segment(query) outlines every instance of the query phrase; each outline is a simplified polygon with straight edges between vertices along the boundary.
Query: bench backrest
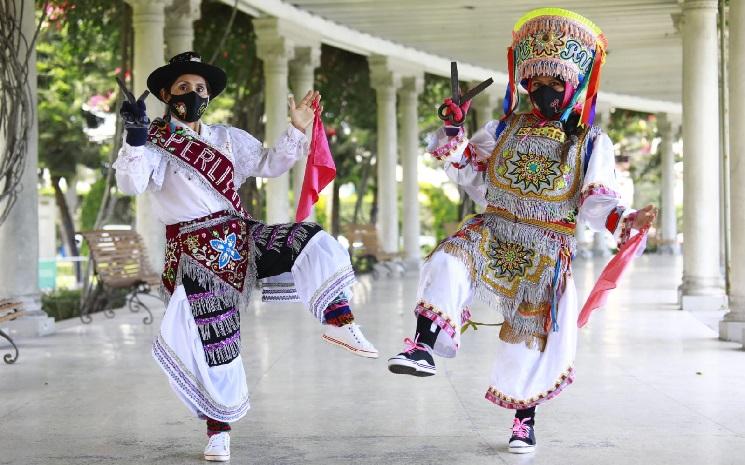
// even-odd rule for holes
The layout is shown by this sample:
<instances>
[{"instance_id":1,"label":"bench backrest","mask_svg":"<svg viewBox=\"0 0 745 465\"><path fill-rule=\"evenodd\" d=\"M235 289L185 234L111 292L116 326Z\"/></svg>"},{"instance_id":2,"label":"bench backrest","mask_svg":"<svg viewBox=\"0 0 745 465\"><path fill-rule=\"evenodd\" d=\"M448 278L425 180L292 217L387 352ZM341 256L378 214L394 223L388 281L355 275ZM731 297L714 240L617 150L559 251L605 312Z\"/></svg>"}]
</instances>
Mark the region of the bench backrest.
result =
<instances>
[{"instance_id":1,"label":"bench backrest","mask_svg":"<svg viewBox=\"0 0 745 465\"><path fill-rule=\"evenodd\" d=\"M124 288L133 286L141 282L157 282L158 276L150 268L145 249L144 243L140 235L134 231L122 230L96 230L82 233L89 245L91 257L94 263L96 273L103 284L115 288Z\"/></svg>"},{"instance_id":2,"label":"bench backrest","mask_svg":"<svg viewBox=\"0 0 745 465\"><path fill-rule=\"evenodd\" d=\"M368 224L349 224L344 226L344 235L352 246L355 243L361 243L366 254L376 256L381 252L377 231L374 225Z\"/></svg>"}]
</instances>

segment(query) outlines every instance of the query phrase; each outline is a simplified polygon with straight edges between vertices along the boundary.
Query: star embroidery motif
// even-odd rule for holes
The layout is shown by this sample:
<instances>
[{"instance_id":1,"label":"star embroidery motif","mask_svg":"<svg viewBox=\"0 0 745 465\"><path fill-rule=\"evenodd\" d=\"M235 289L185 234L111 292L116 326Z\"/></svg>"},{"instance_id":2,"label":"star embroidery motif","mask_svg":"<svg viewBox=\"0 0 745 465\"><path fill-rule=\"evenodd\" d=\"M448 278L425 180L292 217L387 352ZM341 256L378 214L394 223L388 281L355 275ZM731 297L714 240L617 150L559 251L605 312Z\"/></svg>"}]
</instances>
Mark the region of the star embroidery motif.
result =
<instances>
[{"instance_id":1,"label":"star embroidery motif","mask_svg":"<svg viewBox=\"0 0 745 465\"><path fill-rule=\"evenodd\" d=\"M532 36L532 42L533 48L537 57L557 55L562 47L566 44L562 39L563 39L564 34L560 32L550 31L541 32Z\"/></svg>"},{"instance_id":2,"label":"star embroidery motif","mask_svg":"<svg viewBox=\"0 0 745 465\"><path fill-rule=\"evenodd\" d=\"M241 256L235 248L237 240L235 233L229 233L224 240L218 239L214 239L210 240L210 246L216 251L220 253L218 261L218 265L220 269L225 268L231 260L236 261L241 261Z\"/></svg>"},{"instance_id":3,"label":"star embroidery motif","mask_svg":"<svg viewBox=\"0 0 745 465\"><path fill-rule=\"evenodd\" d=\"M510 280L516 277L525 275L527 269L531 264L535 252L519 244L497 240L494 240L489 245L488 255L491 260L488 266L499 276L503 276Z\"/></svg>"},{"instance_id":4,"label":"star embroidery motif","mask_svg":"<svg viewBox=\"0 0 745 465\"><path fill-rule=\"evenodd\" d=\"M527 193L534 193L538 194L547 189L553 189L555 182L562 174L559 165L559 161L549 159L548 157L542 155L518 152L512 159L507 160L505 177L509 179L511 183Z\"/></svg>"}]
</instances>

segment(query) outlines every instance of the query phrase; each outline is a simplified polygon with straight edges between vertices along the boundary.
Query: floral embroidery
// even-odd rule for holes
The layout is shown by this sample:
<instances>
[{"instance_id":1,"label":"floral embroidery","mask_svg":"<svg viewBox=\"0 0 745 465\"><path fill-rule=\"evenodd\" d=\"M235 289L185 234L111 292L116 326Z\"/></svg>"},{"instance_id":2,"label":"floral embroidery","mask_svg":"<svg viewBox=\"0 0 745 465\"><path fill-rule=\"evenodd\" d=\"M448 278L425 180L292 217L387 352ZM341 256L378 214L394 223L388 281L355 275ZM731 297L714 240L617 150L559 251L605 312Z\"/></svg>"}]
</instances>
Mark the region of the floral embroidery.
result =
<instances>
[{"instance_id":1,"label":"floral embroidery","mask_svg":"<svg viewBox=\"0 0 745 465\"><path fill-rule=\"evenodd\" d=\"M536 57L557 55L565 44L563 38L565 33L557 31L550 30L537 33L532 36L532 48Z\"/></svg>"},{"instance_id":2,"label":"floral embroidery","mask_svg":"<svg viewBox=\"0 0 745 465\"><path fill-rule=\"evenodd\" d=\"M489 242L489 247L488 256L491 260L488 265L495 273L498 276L506 277L511 280L518 276L522 276L526 274L526 270L532 263L535 252L517 243L503 241L498 239Z\"/></svg>"},{"instance_id":3,"label":"floral embroidery","mask_svg":"<svg viewBox=\"0 0 745 465\"><path fill-rule=\"evenodd\" d=\"M552 189L557 180L562 176L559 161L550 159L543 155L517 152L517 156L506 161L506 165L505 176L524 191L538 194L547 189Z\"/></svg>"},{"instance_id":4,"label":"floral embroidery","mask_svg":"<svg viewBox=\"0 0 745 465\"><path fill-rule=\"evenodd\" d=\"M218 265L221 270L223 268L232 260L237 262L241 260L241 256L235 248L237 240L235 233L229 233L224 240L216 239L210 240L210 245L212 249L220 253L218 260Z\"/></svg>"}]
</instances>

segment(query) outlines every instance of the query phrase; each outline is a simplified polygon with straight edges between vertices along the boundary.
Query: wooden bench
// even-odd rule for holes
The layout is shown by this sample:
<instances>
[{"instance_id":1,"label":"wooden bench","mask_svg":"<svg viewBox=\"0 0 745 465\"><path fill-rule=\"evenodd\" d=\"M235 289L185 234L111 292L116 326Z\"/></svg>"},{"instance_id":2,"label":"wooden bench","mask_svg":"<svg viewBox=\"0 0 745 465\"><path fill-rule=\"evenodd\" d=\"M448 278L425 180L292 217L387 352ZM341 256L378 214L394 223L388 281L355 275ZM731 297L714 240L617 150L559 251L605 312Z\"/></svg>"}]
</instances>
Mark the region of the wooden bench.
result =
<instances>
[{"instance_id":1,"label":"wooden bench","mask_svg":"<svg viewBox=\"0 0 745 465\"><path fill-rule=\"evenodd\" d=\"M12 321L20 317L25 315L22 303L10 300L0 301L0 323ZM12 364L17 361L19 354L18 348L11 337L0 328L0 336L7 340L11 345L16 355L9 353L3 356L4 361L8 364Z\"/></svg>"},{"instance_id":2,"label":"wooden bench","mask_svg":"<svg viewBox=\"0 0 745 465\"><path fill-rule=\"evenodd\" d=\"M152 288L159 285L161 278L150 267L142 238L136 231L122 230L95 230L81 233L89 245L90 255L94 269L95 286L90 286L81 308L81 320L85 323L91 323L90 312L103 310L106 317L111 318L115 315L110 305L114 291L128 290L127 305L133 313L143 309L149 314L143 318L143 323L150 324L153 320L151 310L141 301L140 296L157 297L150 292Z\"/></svg>"},{"instance_id":3,"label":"wooden bench","mask_svg":"<svg viewBox=\"0 0 745 465\"><path fill-rule=\"evenodd\" d=\"M368 260L373 273L373 277L376 279L382 275L402 275L405 271L402 260L403 254L399 253L392 253L384 251L380 245L377 231L374 225L368 224L349 224L344 227L343 234L349 242L350 246L350 255L353 260Z\"/></svg>"}]
</instances>

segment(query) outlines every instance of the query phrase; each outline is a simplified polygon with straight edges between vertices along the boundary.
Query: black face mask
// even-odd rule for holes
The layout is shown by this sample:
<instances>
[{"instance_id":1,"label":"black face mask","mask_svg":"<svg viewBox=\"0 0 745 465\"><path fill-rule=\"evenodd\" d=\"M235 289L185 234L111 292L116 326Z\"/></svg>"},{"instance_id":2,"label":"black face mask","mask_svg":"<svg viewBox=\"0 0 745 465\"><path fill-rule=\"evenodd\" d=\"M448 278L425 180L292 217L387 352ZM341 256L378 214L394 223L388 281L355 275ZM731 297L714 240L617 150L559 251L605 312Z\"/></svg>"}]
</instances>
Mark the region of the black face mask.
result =
<instances>
[{"instance_id":1,"label":"black face mask","mask_svg":"<svg viewBox=\"0 0 745 465\"><path fill-rule=\"evenodd\" d=\"M181 121L190 122L195 122L199 120L206 110L209 102L209 97L202 97L193 91L188 93L179 95L172 95L168 105L173 115Z\"/></svg>"},{"instance_id":2,"label":"black face mask","mask_svg":"<svg viewBox=\"0 0 745 465\"><path fill-rule=\"evenodd\" d=\"M562 104L564 97L564 91L557 91L549 86L542 86L530 93L531 99L542 115L550 119L554 119L563 111Z\"/></svg>"}]
</instances>

